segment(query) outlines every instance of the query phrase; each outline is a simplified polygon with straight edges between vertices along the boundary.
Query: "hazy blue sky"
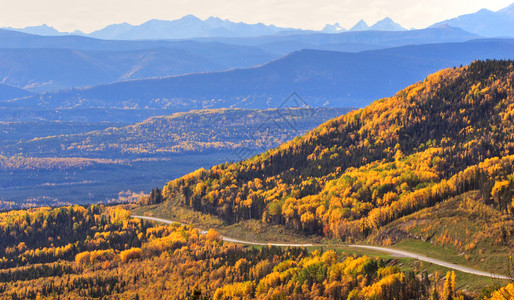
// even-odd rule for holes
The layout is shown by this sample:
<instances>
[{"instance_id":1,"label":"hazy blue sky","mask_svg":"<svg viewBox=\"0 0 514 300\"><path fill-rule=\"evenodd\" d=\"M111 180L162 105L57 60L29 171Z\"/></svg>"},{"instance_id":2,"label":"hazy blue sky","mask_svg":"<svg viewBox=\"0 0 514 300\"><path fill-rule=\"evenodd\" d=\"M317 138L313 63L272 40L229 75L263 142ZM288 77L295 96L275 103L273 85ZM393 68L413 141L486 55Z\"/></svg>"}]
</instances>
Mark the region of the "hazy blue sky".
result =
<instances>
[{"instance_id":1,"label":"hazy blue sky","mask_svg":"<svg viewBox=\"0 0 514 300\"><path fill-rule=\"evenodd\" d=\"M0 0L0 26L22 27L46 23L59 29L69 31L78 29L89 32L113 23L127 22L133 24L139 24L153 18L170 20L179 18L188 14L193 14L203 19L212 16L250 23L260 22L287 27L297 27L309 29L321 29L325 24L338 22L347 29L362 18L369 24L388 16L406 27L422 28L438 21L485 8L496 11L509 5L512 0L381 0L262 0Z\"/></svg>"}]
</instances>

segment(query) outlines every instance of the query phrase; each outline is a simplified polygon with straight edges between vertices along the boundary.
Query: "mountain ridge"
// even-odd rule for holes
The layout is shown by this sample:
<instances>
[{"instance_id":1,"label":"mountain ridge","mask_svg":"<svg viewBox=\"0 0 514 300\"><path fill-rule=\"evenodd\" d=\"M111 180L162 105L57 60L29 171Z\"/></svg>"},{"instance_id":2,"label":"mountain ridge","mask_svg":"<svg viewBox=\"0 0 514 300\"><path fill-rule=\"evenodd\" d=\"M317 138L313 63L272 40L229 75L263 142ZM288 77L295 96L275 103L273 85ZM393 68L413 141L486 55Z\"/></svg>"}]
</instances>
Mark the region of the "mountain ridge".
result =
<instances>
[{"instance_id":1,"label":"mountain ridge","mask_svg":"<svg viewBox=\"0 0 514 300\"><path fill-rule=\"evenodd\" d=\"M138 25L134 25L127 23L111 24L87 34L77 30L73 32L61 32L52 27L45 24L38 26L29 26L22 28L3 27L7 29L21 32L51 36L75 35L114 40L144 40L181 39L227 37L250 37L291 34L307 34L315 32L333 33L347 31L337 23L333 25L328 24L320 31L294 28L280 27L273 25L266 25L261 23L249 24L242 22L233 22L229 20L211 16L203 20L193 15L187 15L175 20L166 20L152 19ZM476 12L437 22L426 28L433 28L445 24L460 28L475 34L486 37L514 37L514 33L510 28L514 27L514 3L495 12L485 9L481 9ZM405 31L406 29L386 16L385 18L370 26L362 19L352 26L348 31L366 31L370 30L397 31Z\"/></svg>"},{"instance_id":2,"label":"mountain ridge","mask_svg":"<svg viewBox=\"0 0 514 300\"><path fill-rule=\"evenodd\" d=\"M66 36L41 36L9 30L0 29L0 41L4 48L67 48L79 50L107 50L111 51L134 50L168 47L202 47L206 49L223 45L227 47L242 46L260 48L256 50L270 52L277 55L284 55L296 50L309 48L353 52L413 44L420 44L450 42L460 42L478 38L479 36L466 32L462 29L447 27L405 31L367 31L328 33L310 33L240 38L200 38L189 40L150 40L138 41L106 40L74 35Z\"/></svg>"},{"instance_id":3,"label":"mountain ridge","mask_svg":"<svg viewBox=\"0 0 514 300\"><path fill-rule=\"evenodd\" d=\"M443 25L447 25L461 28L466 31L486 37L514 37L514 2L512 4L502 9L495 12L486 9L482 9L474 13L462 15L454 18L438 22L429 27L435 27Z\"/></svg>"},{"instance_id":4,"label":"mountain ridge","mask_svg":"<svg viewBox=\"0 0 514 300\"><path fill-rule=\"evenodd\" d=\"M4 83L40 92L76 87L97 85L132 79L145 79L211 71L217 71L263 64L277 56L254 47L223 45L217 45L211 44L208 50L200 50L203 47L192 44L177 48L170 48L166 47L149 49L112 51L99 50L49 49L44 48L36 49L0 49L0 75Z\"/></svg>"},{"instance_id":5,"label":"mountain ridge","mask_svg":"<svg viewBox=\"0 0 514 300\"><path fill-rule=\"evenodd\" d=\"M303 30L294 28L278 27L274 25L266 25L262 23L249 24L242 22L233 22L227 19L223 20L217 17L210 17L204 20L192 15L186 15L181 18L173 20L168 20L152 19L138 25L133 25L126 22L108 25L101 29L88 33L77 30L73 32L61 32L52 27L45 24L38 26L30 26L23 28L17 28L7 27L3 28L21 32L51 36L69 35L72 34L89 37L111 40L123 40L172 39L186 39L204 37L246 37L266 35L283 34L289 32L309 32L309 30Z\"/></svg>"},{"instance_id":6,"label":"mountain ridge","mask_svg":"<svg viewBox=\"0 0 514 300\"><path fill-rule=\"evenodd\" d=\"M361 107L373 99L385 97L392 94L402 86L408 85L441 68L465 64L477 59L496 58L510 58L513 40L499 40L477 40L472 42L407 46L395 48L354 53L314 50L306 50L298 51L264 65L245 69L230 70L213 73L194 74L157 79L128 81L84 89L74 89L36 96L29 99L11 102L9 107L25 107L54 108L75 106L79 103L84 106L124 107L122 106L166 108L172 107L183 110L207 108L232 107L249 108L264 108L275 107L293 91L297 92L312 106L321 106L329 101L329 106ZM371 84L375 86L373 90L362 88ZM390 80L384 81L385 75ZM233 85L225 85L229 81Z\"/></svg>"}]
</instances>

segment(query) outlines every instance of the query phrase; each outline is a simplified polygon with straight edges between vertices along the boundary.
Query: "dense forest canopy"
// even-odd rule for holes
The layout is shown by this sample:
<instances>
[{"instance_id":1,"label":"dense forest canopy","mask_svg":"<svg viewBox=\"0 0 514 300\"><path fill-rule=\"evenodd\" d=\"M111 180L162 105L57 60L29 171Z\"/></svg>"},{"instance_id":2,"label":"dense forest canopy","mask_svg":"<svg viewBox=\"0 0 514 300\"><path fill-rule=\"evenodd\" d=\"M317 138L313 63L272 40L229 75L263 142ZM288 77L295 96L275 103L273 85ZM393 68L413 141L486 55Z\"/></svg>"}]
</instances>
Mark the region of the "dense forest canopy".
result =
<instances>
[{"instance_id":1,"label":"dense forest canopy","mask_svg":"<svg viewBox=\"0 0 514 300\"><path fill-rule=\"evenodd\" d=\"M297 248L264 247L259 249L223 242L217 232L210 230L204 236L195 228L178 225L154 226L136 219L129 219L129 211L121 207L110 207L94 205L89 207L75 206L56 208L41 208L0 213L0 242L1 246L0 291L2 298L17 299L93 299L144 299L282 299L286 297L326 299L435 299L454 299L467 295L457 290L455 273L437 274L430 279L426 271L402 271L395 260L353 255L332 250L316 250L310 253L305 249Z\"/></svg>"}]
</instances>

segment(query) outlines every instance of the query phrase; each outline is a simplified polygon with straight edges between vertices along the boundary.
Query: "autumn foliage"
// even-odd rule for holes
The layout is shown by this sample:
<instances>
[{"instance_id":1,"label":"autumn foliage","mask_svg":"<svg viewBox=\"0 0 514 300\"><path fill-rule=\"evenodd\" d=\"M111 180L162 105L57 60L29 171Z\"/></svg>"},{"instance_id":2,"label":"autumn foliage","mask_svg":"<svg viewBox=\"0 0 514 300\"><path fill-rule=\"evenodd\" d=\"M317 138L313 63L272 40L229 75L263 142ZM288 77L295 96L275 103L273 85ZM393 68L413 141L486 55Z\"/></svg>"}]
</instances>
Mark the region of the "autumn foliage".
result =
<instances>
[{"instance_id":1,"label":"autumn foliage","mask_svg":"<svg viewBox=\"0 0 514 300\"><path fill-rule=\"evenodd\" d=\"M128 218L128 212L120 207L91 206L87 207L74 206L54 209L42 208L26 211L14 211L0 214L1 224L14 239L2 239L2 245L10 251L4 251L0 273L0 297L8 299L46 298L87 299L93 298L124 299L251 299L313 298L322 299L426 299L432 294L443 295L443 291L447 291L446 283L430 280L427 273L403 272L393 261L338 252L318 250L310 253L305 249L293 248L263 247L259 250L221 241L218 233L211 229L205 236L195 228L173 225L152 227L150 223ZM56 234L53 239L38 239L42 235L35 222L46 222L45 229ZM59 255L59 245L72 245ZM62 221L58 227L50 218L57 218ZM18 237L28 241L18 243Z\"/></svg>"},{"instance_id":2,"label":"autumn foliage","mask_svg":"<svg viewBox=\"0 0 514 300\"><path fill-rule=\"evenodd\" d=\"M448 199L457 199L462 210L484 209L500 223L498 242L511 249L514 233L514 65L512 61L485 61L465 67L442 70L386 99L379 100L366 108L354 111L326 123L305 135L245 161L218 165L207 170L201 169L174 180L140 201L140 205L159 204L163 201L221 217L228 224L254 218L266 224L280 224L306 234L315 234L346 241L359 240L379 233L384 226L427 208L436 207ZM466 294L458 291L456 274L449 271L443 279L418 270L404 271L395 261L331 251L272 247L248 248L223 241L218 233L211 229L205 235L195 228L180 225L156 226L130 217L130 213L121 206L93 205L35 209L0 213L0 294L10 299L67 297L73 299L95 298L154 299L464 299ZM489 293L493 300L513 293L511 284ZM449 233L434 237L434 243L449 243L453 239ZM475 240L464 245L456 244L456 249L475 250ZM479 242L484 242L477 236L469 236ZM466 195L474 195L471 202Z\"/></svg>"},{"instance_id":3,"label":"autumn foliage","mask_svg":"<svg viewBox=\"0 0 514 300\"><path fill-rule=\"evenodd\" d=\"M257 219L270 224L281 224L300 231L348 240L364 238L394 220L440 202L445 199L478 189L484 203L493 207L509 218L514 217L513 193L514 189L514 66L512 61L473 62L470 66L442 70L399 92L394 97L378 100L369 106L329 121L305 135L245 161L215 166L208 170L201 169L168 183L162 190L165 199L205 213L217 215L230 224L246 219Z\"/></svg>"}]
</instances>

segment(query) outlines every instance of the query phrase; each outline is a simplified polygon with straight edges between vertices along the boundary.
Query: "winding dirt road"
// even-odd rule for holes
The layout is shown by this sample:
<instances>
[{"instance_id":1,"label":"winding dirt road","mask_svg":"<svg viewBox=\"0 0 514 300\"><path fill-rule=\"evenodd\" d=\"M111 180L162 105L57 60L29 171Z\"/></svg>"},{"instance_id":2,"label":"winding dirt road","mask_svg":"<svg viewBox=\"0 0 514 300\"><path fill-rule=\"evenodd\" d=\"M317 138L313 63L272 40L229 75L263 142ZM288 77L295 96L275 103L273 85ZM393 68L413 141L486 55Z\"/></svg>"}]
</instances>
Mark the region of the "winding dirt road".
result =
<instances>
[{"instance_id":1,"label":"winding dirt road","mask_svg":"<svg viewBox=\"0 0 514 300\"><path fill-rule=\"evenodd\" d=\"M509 280L510 278L502 275L485 272L444 261L428 257L418 254L401 250L376 246L360 245L348 245L349 247L366 249L379 251L392 254L396 256L412 258L449 268L466 273L498 279L502 279ZM268 246L266 245L276 246L306 247L321 246L314 244L299 244L277 243L263 243L246 241L222 236L223 241L244 244ZM131 217L136 218L169 224L178 223L185 225L184 223L178 222L171 220L147 216L132 215ZM201 234L207 234L206 230L200 230Z\"/></svg>"}]
</instances>

